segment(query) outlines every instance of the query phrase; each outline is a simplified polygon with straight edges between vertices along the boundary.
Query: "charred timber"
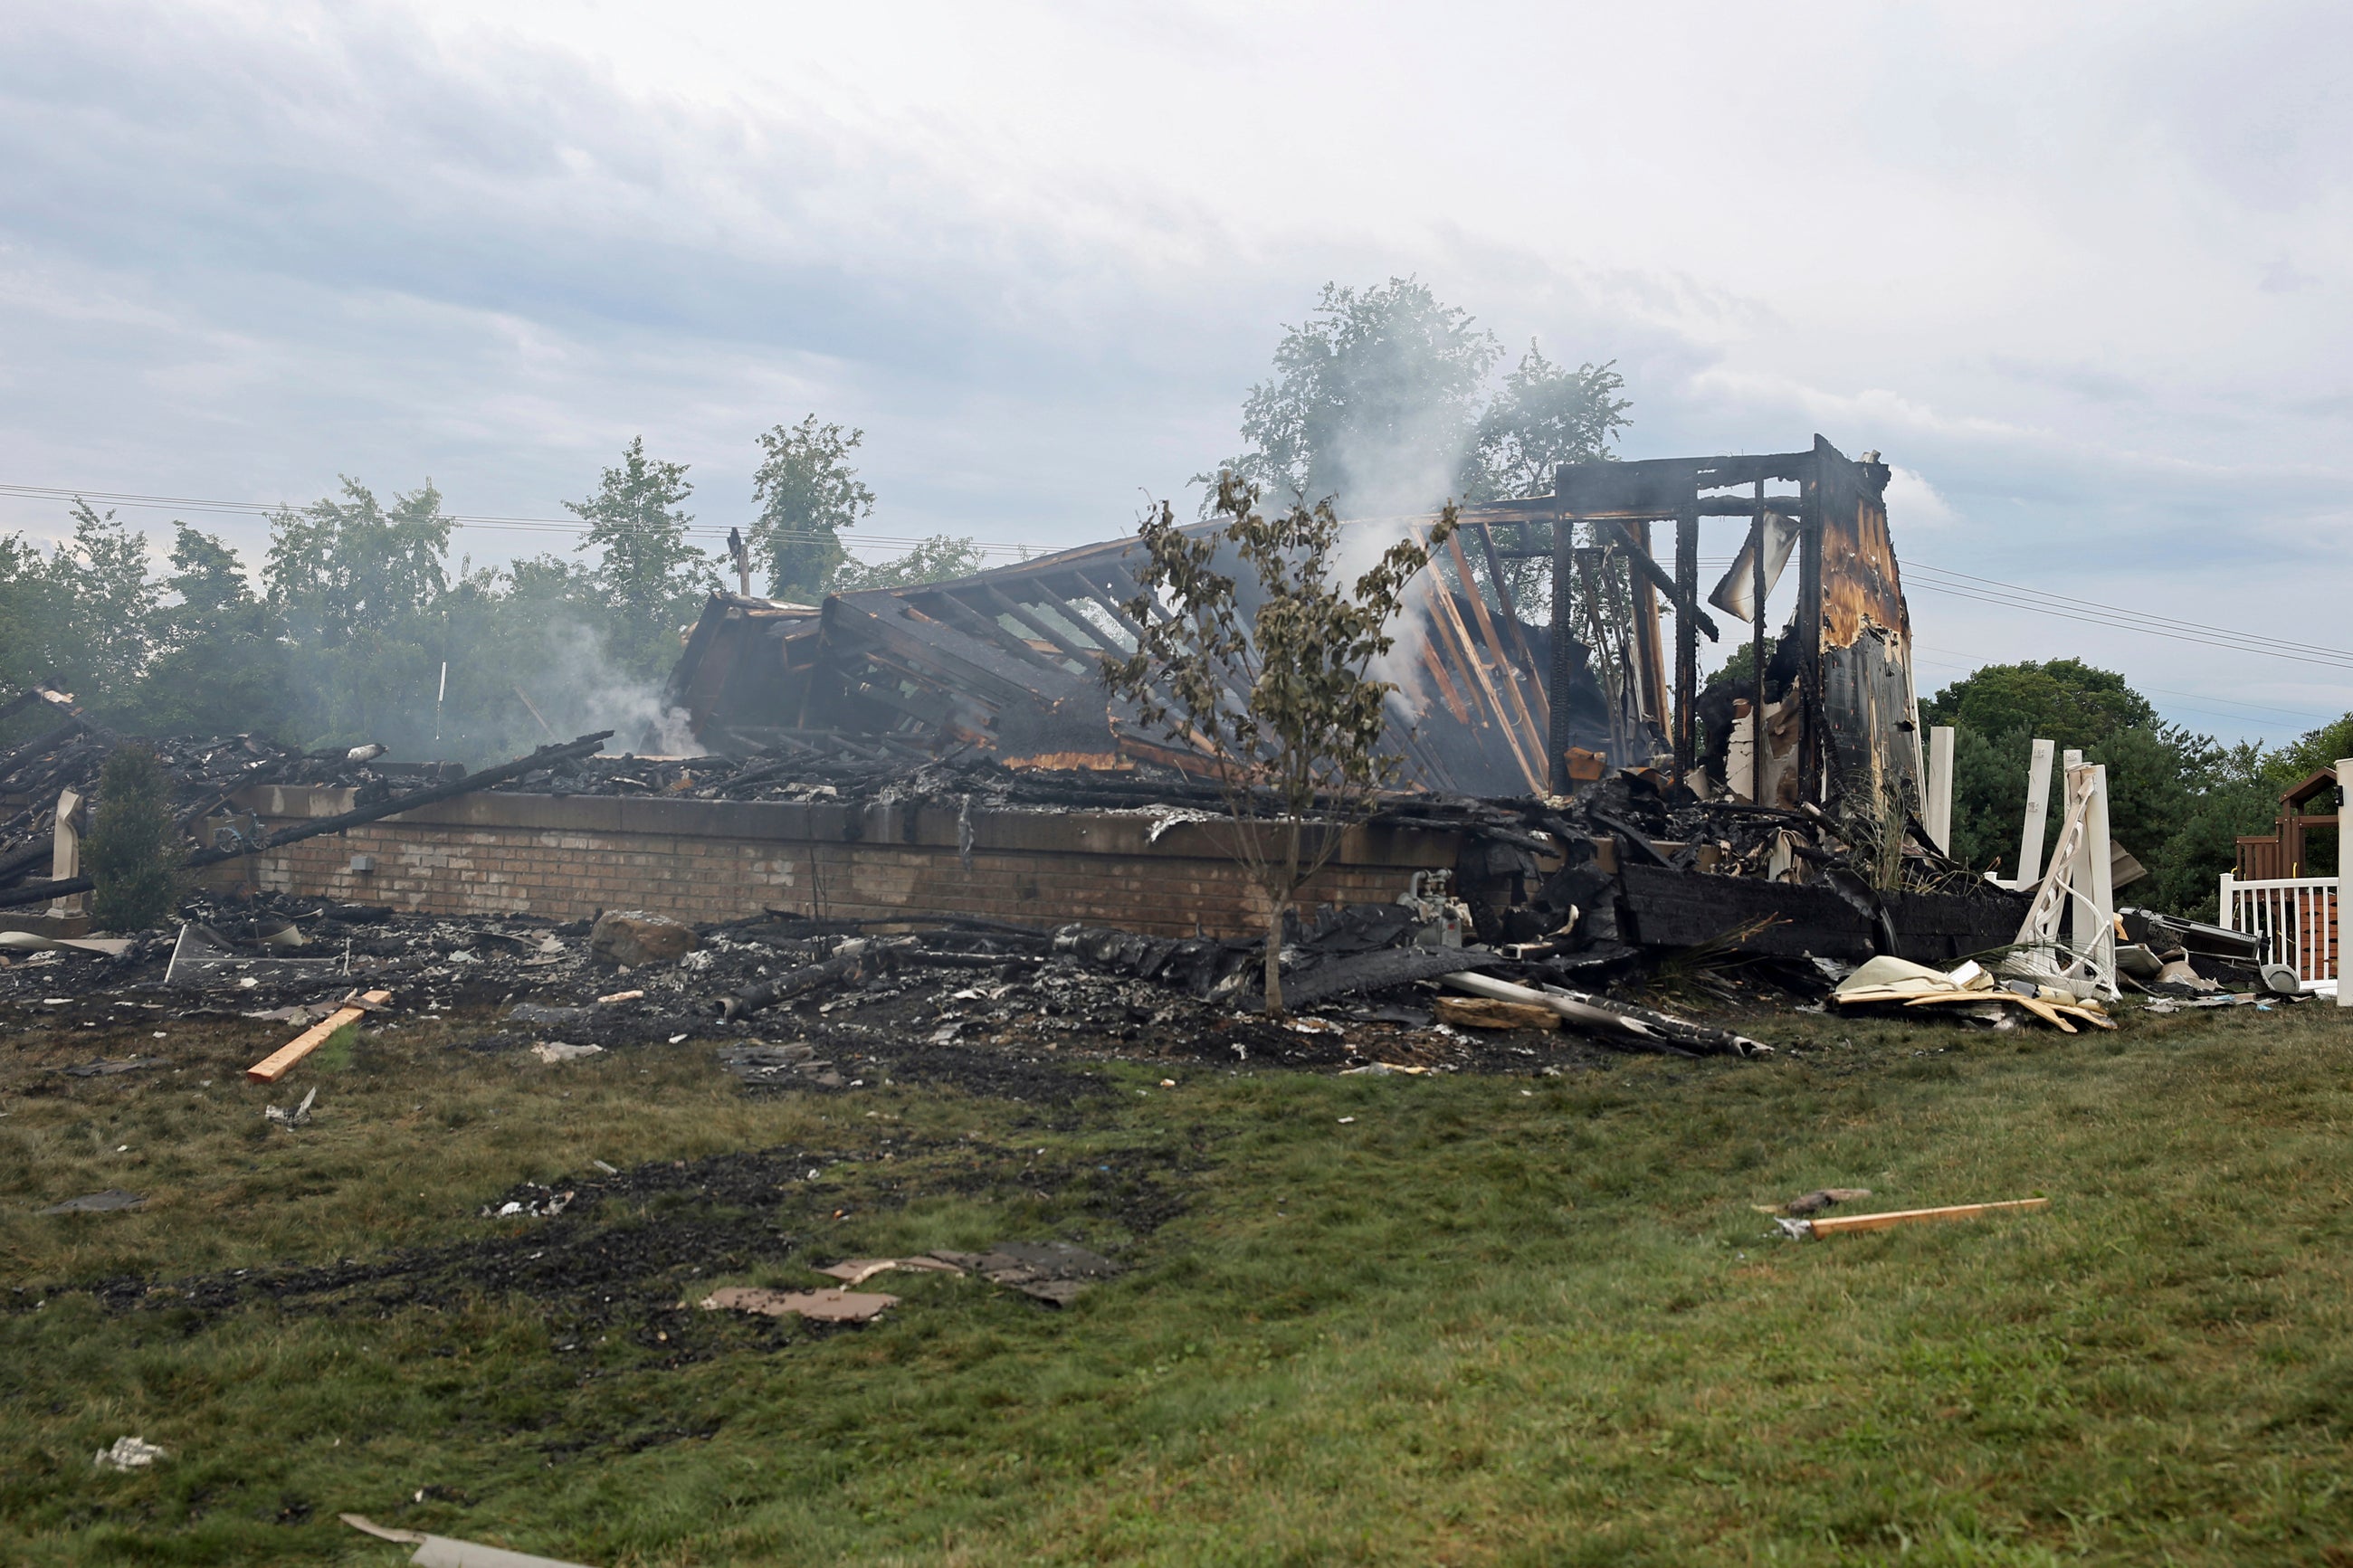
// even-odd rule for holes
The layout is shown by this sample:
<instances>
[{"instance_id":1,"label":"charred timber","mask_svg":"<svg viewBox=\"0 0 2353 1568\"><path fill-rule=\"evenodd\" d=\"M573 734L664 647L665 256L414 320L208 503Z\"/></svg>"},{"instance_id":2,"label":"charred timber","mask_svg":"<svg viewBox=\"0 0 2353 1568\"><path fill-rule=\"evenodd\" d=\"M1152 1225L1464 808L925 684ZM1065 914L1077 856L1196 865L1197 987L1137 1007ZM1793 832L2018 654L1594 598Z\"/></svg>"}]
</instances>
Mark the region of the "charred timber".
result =
<instances>
[{"instance_id":1,"label":"charred timber","mask_svg":"<svg viewBox=\"0 0 2353 1568\"><path fill-rule=\"evenodd\" d=\"M828 959L797 969L772 981L753 986L722 1002L722 1017L731 1022L823 986L858 983L888 971L898 955L896 948L867 939L852 939Z\"/></svg>"},{"instance_id":2,"label":"charred timber","mask_svg":"<svg viewBox=\"0 0 2353 1568\"><path fill-rule=\"evenodd\" d=\"M287 827L251 846L238 848L205 848L191 855L185 864L193 869L373 822L448 799L486 789L523 774L596 753L614 732L607 730L559 745L542 747L530 755L440 784L429 786L336 816Z\"/></svg>"}]
</instances>

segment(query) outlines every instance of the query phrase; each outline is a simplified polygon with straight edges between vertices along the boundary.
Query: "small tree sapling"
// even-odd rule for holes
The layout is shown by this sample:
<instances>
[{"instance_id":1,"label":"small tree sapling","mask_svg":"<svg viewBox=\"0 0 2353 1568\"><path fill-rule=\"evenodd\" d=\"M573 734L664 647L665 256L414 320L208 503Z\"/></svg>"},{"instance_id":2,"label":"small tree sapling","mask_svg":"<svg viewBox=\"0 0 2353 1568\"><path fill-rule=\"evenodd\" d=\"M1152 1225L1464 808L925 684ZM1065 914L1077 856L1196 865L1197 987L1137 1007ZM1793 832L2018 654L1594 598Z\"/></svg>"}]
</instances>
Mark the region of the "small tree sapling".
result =
<instances>
[{"instance_id":1,"label":"small tree sapling","mask_svg":"<svg viewBox=\"0 0 2353 1568\"><path fill-rule=\"evenodd\" d=\"M1138 596L1125 609L1144 634L1128 658L1105 660L1104 680L1145 723L1166 729L1200 749L1220 784L1232 830L1231 852L1263 897L1266 908L1263 992L1270 1015L1282 1011L1280 953L1285 916L1301 887L1330 860L1348 826L1368 816L1376 794L1393 779L1400 762L1381 750L1389 683L1372 677L1372 664L1394 646L1390 627L1409 584L1456 527L1451 503L1423 539L1401 538L1351 583L1341 574L1342 524L1328 501L1262 514L1255 488L1228 472L1220 474L1209 528L1181 529L1166 501L1146 513L1139 527ZM1255 605L1217 564L1228 550L1255 579Z\"/></svg>"}]
</instances>

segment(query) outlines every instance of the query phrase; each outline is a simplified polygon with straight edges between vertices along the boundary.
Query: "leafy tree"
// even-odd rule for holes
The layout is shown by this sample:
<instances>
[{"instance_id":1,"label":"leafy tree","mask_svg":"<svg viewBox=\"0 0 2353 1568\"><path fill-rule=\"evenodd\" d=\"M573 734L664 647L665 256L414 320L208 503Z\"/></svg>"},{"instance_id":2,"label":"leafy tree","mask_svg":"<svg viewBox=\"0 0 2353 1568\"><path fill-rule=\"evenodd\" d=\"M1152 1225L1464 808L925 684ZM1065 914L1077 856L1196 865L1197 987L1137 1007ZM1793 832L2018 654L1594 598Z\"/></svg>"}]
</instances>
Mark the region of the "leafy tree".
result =
<instances>
[{"instance_id":1,"label":"leafy tree","mask_svg":"<svg viewBox=\"0 0 2353 1568\"><path fill-rule=\"evenodd\" d=\"M2215 917L2219 876L2235 867L2237 837L2268 831L2274 820L2281 786L2267 768L2268 758L2259 746L2250 742L2225 748L2209 742L2200 758L2199 776L2170 832L2153 856L2142 857L2151 872L2149 882L2131 889L2131 896L2158 909L2209 919Z\"/></svg>"},{"instance_id":2,"label":"leafy tree","mask_svg":"<svg viewBox=\"0 0 2353 1568\"><path fill-rule=\"evenodd\" d=\"M91 829L83 846L83 862L93 885L92 918L100 928L117 931L140 930L158 923L176 907L184 887L185 849L173 814L170 780L153 751L137 744L122 744L111 752L100 773L98 805Z\"/></svg>"},{"instance_id":3,"label":"leafy tree","mask_svg":"<svg viewBox=\"0 0 2353 1568\"><path fill-rule=\"evenodd\" d=\"M272 538L263 572L267 593L286 616L290 632L297 640L325 647L342 647L406 625L429 608L446 586L446 558L452 524L441 510L441 497L429 479L417 490L396 495L387 510L364 484L345 477L341 501L324 499L301 510L282 510L270 519Z\"/></svg>"},{"instance_id":4,"label":"leafy tree","mask_svg":"<svg viewBox=\"0 0 2353 1568\"><path fill-rule=\"evenodd\" d=\"M1408 584L1456 525L1451 503L1425 545L1408 539L1394 545L1351 584L1339 574L1341 524L1328 501L1261 514L1255 488L1230 473L1219 476L1216 509L1222 523L1208 532L1179 528L1165 501L1139 526L1141 595L1127 609L1145 634L1126 658L1106 659L1103 678L1147 725L1167 727L1207 746L1233 829L1231 848L1265 900L1264 998L1270 1015L1282 1011L1279 958L1285 916L1300 888L1331 858L1347 825L1367 814L1375 793L1394 776L1399 760L1380 752L1389 683L1369 678L1370 665L1394 645L1388 628ZM1250 574L1245 584L1220 568L1229 561Z\"/></svg>"},{"instance_id":5,"label":"leafy tree","mask_svg":"<svg viewBox=\"0 0 2353 1568\"><path fill-rule=\"evenodd\" d=\"M876 499L847 460L862 441L864 432L833 424L819 425L814 412L794 426L778 425L756 437L765 456L754 475L754 496L762 510L750 532L750 543L766 563L769 595L778 598L812 600L823 593L848 559L839 533L871 515Z\"/></svg>"},{"instance_id":6,"label":"leafy tree","mask_svg":"<svg viewBox=\"0 0 2353 1568\"><path fill-rule=\"evenodd\" d=\"M900 587L955 579L979 572L985 562L984 552L972 539L941 534L926 540L902 556L870 564L846 556L836 568L827 587L829 592L852 592L865 589Z\"/></svg>"},{"instance_id":7,"label":"leafy tree","mask_svg":"<svg viewBox=\"0 0 2353 1568\"><path fill-rule=\"evenodd\" d=\"M432 483L395 498L387 509L359 480L344 478L342 499L275 513L263 577L268 598L294 649L290 687L296 739L308 746L381 740L411 755L430 750L432 699L440 662L450 656L438 605L448 585L445 560L451 526Z\"/></svg>"},{"instance_id":8,"label":"leafy tree","mask_svg":"<svg viewBox=\"0 0 2353 1568\"><path fill-rule=\"evenodd\" d=\"M2153 706L2115 672L2097 669L2073 658L1986 666L1938 693L1928 706L1935 723L1958 725L1990 736L2023 730L2055 742L2062 749L2094 747L2126 727L2156 727L2160 721Z\"/></svg>"},{"instance_id":9,"label":"leafy tree","mask_svg":"<svg viewBox=\"0 0 2353 1568\"><path fill-rule=\"evenodd\" d=\"M273 606L255 595L236 552L219 539L176 521L171 562L174 571L163 585L177 601L153 613L154 658L136 703L136 723L148 733L227 733L251 731L275 733L292 715L286 695L286 647L278 635L279 618Z\"/></svg>"},{"instance_id":10,"label":"leafy tree","mask_svg":"<svg viewBox=\"0 0 2353 1568\"><path fill-rule=\"evenodd\" d=\"M48 624L57 600L41 550L20 533L0 535L0 677L12 690L48 675L54 632Z\"/></svg>"},{"instance_id":11,"label":"leafy tree","mask_svg":"<svg viewBox=\"0 0 2353 1568\"><path fill-rule=\"evenodd\" d=\"M2279 750L2266 765L2270 780L2282 793L2323 768L2333 768L2339 760L2353 755L2353 712L2300 736L2299 740Z\"/></svg>"},{"instance_id":12,"label":"leafy tree","mask_svg":"<svg viewBox=\"0 0 2353 1568\"><path fill-rule=\"evenodd\" d=\"M2058 750L2081 749L2088 761L2107 765L2111 832L2151 873L2130 889L2129 899L2178 913L2212 916L2217 879L2235 863L2235 837L2268 826L2277 791L2265 780L2261 752L2253 747L2229 748L2162 721L2152 705L2118 674L2070 659L1984 667L1923 704L1923 724L1957 724L1953 852L1966 863L2013 877L2033 738L2050 739ZM2063 818L2063 782L2055 767L2044 843L2050 854Z\"/></svg>"},{"instance_id":13,"label":"leafy tree","mask_svg":"<svg viewBox=\"0 0 2353 1568\"><path fill-rule=\"evenodd\" d=\"M1221 469L1266 494L1334 505L1351 515L1421 510L1467 489L1485 378L1503 352L1493 335L1475 327L1467 311L1440 302L1429 288L1409 276L1366 290L1327 283L1304 324L1288 327L1274 353L1273 378L1252 386L1244 404L1241 434L1247 448ZM1203 506L1204 518L1218 515L1222 500L1214 492ZM1201 473L1193 481L1216 485L1217 476Z\"/></svg>"},{"instance_id":14,"label":"leafy tree","mask_svg":"<svg viewBox=\"0 0 2353 1568\"><path fill-rule=\"evenodd\" d=\"M678 507L691 492L685 466L648 458L641 436L632 440L618 467L604 469L598 492L583 502L565 502L567 509L591 525L577 549L601 551L596 580L617 617L615 651L626 667L649 677L667 668L677 655L676 627L691 617L702 596L718 583L706 552L688 542L687 530L691 519Z\"/></svg>"},{"instance_id":15,"label":"leafy tree","mask_svg":"<svg viewBox=\"0 0 2353 1568\"><path fill-rule=\"evenodd\" d=\"M1473 458L1474 478L1467 499L1479 500L1551 494L1558 464L1605 460L1616 432L1628 427L1630 401L1618 396L1624 384L1612 362L1598 365L1588 363L1572 371L1551 363L1532 339L1529 348L1478 421Z\"/></svg>"},{"instance_id":16,"label":"leafy tree","mask_svg":"<svg viewBox=\"0 0 2353 1568\"><path fill-rule=\"evenodd\" d=\"M111 511L101 516L77 498L70 511L75 524L72 541L58 547L47 563L52 595L43 624L49 641L45 652L49 673L95 710L117 711L133 694L148 663L150 621L159 595L150 573L146 537L119 521Z\"/></svg>"}]
</instances>

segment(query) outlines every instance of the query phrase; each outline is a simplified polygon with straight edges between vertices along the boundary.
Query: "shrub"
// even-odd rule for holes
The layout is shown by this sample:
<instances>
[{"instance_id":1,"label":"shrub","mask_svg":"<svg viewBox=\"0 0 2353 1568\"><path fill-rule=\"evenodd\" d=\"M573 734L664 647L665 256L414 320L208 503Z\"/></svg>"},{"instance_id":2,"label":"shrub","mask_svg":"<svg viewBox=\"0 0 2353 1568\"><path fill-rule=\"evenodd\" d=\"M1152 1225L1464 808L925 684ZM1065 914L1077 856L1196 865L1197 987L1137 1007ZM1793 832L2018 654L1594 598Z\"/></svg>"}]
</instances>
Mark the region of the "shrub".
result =
<instances>
[{"instance_id":1,"label":"shrub","mask_svg":"<svg viewBox=\"0 0 2353 1568\"><path fill-rule=\"evenodd\" d=\"M176 908L185 883L185 850L172 811L170 780L153 750L128 743L115 749L101 772L95 821L83 847L82 863L94 886L92 910L96 923L105 930L132 931L158 923Z\"/></svg>"}]
</instances>

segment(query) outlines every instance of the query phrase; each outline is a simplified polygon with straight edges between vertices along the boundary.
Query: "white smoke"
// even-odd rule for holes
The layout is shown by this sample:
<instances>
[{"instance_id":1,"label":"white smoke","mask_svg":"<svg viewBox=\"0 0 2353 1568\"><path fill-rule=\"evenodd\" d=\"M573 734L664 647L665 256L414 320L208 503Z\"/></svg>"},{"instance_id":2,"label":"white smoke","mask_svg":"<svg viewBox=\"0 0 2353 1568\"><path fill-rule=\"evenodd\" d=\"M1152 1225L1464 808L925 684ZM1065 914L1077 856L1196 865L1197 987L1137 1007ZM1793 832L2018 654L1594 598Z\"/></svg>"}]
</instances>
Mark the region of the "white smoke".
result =
<instances>
[{"instance_id":1,"label":"white smoke","mask_svg":"<svg viewBox=\"0 0 2353 1568\"><path fill-rule=\"evenodd\" d=\"M683 710L665 703L661 682L632 675L611 661L604 637L588 626L569 620L551 622L543 630L543 658L526 679L513 682L517 693L545 724L544 730L527 717L535 743L605 730L615 731L607 751L662 754L693 754L701 752Z\"/></svg>"}]
</instances>

